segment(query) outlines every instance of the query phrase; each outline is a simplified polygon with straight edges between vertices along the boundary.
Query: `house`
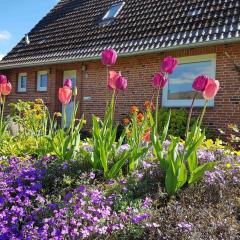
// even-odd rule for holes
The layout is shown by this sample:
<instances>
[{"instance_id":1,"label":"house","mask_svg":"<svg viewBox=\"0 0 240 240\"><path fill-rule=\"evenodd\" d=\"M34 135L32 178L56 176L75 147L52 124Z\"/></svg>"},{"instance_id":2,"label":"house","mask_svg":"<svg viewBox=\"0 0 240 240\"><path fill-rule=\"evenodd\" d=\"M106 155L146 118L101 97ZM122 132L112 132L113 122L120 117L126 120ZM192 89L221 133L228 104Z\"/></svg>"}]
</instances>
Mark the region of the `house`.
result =
<instances>
[{"instance_id":1,"label":"house","mask_svg":"<svg viewBox=\"0 0 240 240\"><path fill-rule=\"evenodd\" d=\"M240 0L147 0L143 1L131 0L120 1L116 0L62 0L7 54L0 63L0 72L6 74L13 84L13 94L7 98L9 102L19 99L32 100L36 98L42 98L48 106L51 112L61 111L62 107L57 97L58 89L62 85L65 78L71 77L78 88L78 99L80 103L80 113L85 113L87 120L91 123L91 113L102 116L105 108L105 96L108 90L106 86L106 69L100 62L100 52L109 47L114 48L119 54L118 62L112 69L121 70L122 74L128 78L129 87L124 93L119 95L118 100L116 117L120 119L122 114L127 113L131 105L142 105L145 100L151 99L154 92L151 82L152 75L159 70L161 60L166 56L173 56L179 58L180 64L174 74L170 76L169 83L161 94L161 103L163 107L190 107L192 95L192 81L197 75L205 74L220 80L221 90L215 99L209 103L205 120L207 124L214 128L225 128L228 123L240 123L240 84L238 63L240 65ZM198 99L196 106L203 107L203 99ZM71 114L71 103L68 108L68 113Z\"/></svg>"}]
</instances>

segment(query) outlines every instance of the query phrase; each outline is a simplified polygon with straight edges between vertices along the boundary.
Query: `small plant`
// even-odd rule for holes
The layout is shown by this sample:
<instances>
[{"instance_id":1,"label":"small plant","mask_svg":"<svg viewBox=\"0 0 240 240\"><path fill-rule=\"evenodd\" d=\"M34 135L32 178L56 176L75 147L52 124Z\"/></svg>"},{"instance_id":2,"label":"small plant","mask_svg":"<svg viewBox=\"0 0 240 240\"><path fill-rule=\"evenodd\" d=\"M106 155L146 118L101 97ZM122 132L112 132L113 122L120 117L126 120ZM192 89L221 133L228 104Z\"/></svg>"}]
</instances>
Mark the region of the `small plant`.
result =
<instances>
[{"instance_id":1,"label":"small plant","mask_svg":"<svg viewBox=\"0 0 240 240\"><path fill-rule=\"evenodd\" d=\"M6 121L4 121L4 112L5 108L6 96L10 94L12 89L12 86L10 82L8 82L7 77L4 75L0 75L0 141L2 140L4 135L5 135L8 125Z\"/></svg>"},{"instance_id":2,"label":"small plant","mask_svg":"<svg viewBox=\"0 0 240 240\"><path fill-rule=\"evenodd\" d=\"M63 111L62 128L58 129L55 127L57 126L54 117L50 124L50 129L48 137L49 145L50 143L53 152L61 161L73 159L75 158L78 152L80 145L80 132L82 128L85 123L84 116L79 120L77 124L76 116L78 108L78 104L76 104L76 97L77 93L74 89L74 105L72 114L71 121L68 127L66 125L66 106L71 100L73 94L72 87L72 83L70 79L66 79L64 85L64 87L59 89L59 99L63 106Z\"/></svg>"}]
</instances>

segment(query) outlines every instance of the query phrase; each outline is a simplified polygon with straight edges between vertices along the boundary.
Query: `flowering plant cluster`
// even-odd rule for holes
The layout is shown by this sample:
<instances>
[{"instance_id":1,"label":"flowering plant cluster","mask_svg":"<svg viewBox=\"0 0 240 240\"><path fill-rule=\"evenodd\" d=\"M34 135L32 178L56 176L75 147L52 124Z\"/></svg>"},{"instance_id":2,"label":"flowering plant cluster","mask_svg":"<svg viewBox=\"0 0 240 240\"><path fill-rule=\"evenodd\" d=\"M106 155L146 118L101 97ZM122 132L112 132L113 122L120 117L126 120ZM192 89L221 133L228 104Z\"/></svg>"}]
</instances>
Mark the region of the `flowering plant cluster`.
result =
<instances>
[{"instance_id":1,"label":"flowering plant cluster","mask_svg":"<svg viewBox=\"0 0 240 240\"><path fill-rule=\"evenodd\" d=\"M56 113L51 117L42 101L38 100L31 105L23 102L13 105L18 110L18 117L15 113L12 119L22 126L17 136L12 136L9 132L8 139L4 134L8 132L4 112L6 97L11 91L11 85L4 75L0 75L1 115L0 130L0 153L4 148L4 144L16 142L20 139L24 139L27 145L31 145L29 140L35 140L35 150L25 153L36 157L24 156L24 159L0 157L0 239L95 239L120 237L122 239L145 239L152 234L152 239L170 239L177 234L190 234L194 232L195 236L206 231L200 230L193 222L196 213L192 216L188 215L188 211L193 211L196 201L186 194L197 189L201 201L202 197L198 187L203 185L202 191L210 186L219 189L221 194L229 185L235 192L239 191L239 158L235 152L226 154L224 147L218 147L216 142L205 141L205 132L201 129L203 119L208 103L219 92L219 82L207 76L197 76L193 83L193 88L196 92L189 114L186 133L184 140L177 136L173 137L169 135L169 127L171 116L171 109L163 129L159 132L159 100L160 92L168 82L169 75L173 73L177 67L178 59L171 57L164 58L159 70L152 79L152 84L156 91L156 99L154 105L153 100L144 102L144 112L136 106L132 106L129 117L123 119L124 129L121 135L117 139L117 127L114 122L115 107L117 103L117 95L126 90L129 82L122 74L111 69L116 63L118 57L115 49L107 49L102 52L101 59L107 70L107 80L106 89L113 92L110 102L106 93L106 113L103 120L96 116L92 116L92 137L84 141L80 137L80 132L85 123L84 116L78 120L77 88L73 86L71 79L66 79L63 86L59 89L58 97L63 106L63 114ZM200 93L206 101L204 108L193 126L189 127L195 100ZM70 102L74 104L71 119L67 119L67 106ZM231 217L233 228L235 232L235 218ZM170 224L163 221L169 219L174 222ZM25 134L25 138L21 138L21 134ZM218 205L214 206L219 212ZM179 199L173 197L178 194ZM192 206L186 207L186 203Z\"/></svg>"}]
</instances>

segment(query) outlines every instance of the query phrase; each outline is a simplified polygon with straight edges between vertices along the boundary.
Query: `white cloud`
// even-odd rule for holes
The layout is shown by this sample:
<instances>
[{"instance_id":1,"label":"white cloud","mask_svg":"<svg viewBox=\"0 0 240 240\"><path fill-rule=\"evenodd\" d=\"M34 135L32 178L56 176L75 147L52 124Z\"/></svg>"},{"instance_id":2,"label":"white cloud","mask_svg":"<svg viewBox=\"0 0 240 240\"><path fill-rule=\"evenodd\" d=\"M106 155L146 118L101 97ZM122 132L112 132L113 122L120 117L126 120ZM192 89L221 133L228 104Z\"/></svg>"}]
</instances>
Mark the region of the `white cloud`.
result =
<instances>
[{"instance_id":1,"label":"white cloud","mask_svg":"<svg viewBox=\"0 0 240 240\"><path fill-rule=\"evenodd\" d=\"M8 31L4 30L5 31L0 31L0 41L7 40L9 40L11 37L11 35Z\"/></svg>"},{"instance_id":2,"label":"white cloud","mask_svg":"<svg viewBox=\"0 0 240 240\"><path fill-rule=\"evenodd\" d=\"M4 54L0 54L0 60L2 60L2 58L6 55Z\"/></svg>"}]
</instances>

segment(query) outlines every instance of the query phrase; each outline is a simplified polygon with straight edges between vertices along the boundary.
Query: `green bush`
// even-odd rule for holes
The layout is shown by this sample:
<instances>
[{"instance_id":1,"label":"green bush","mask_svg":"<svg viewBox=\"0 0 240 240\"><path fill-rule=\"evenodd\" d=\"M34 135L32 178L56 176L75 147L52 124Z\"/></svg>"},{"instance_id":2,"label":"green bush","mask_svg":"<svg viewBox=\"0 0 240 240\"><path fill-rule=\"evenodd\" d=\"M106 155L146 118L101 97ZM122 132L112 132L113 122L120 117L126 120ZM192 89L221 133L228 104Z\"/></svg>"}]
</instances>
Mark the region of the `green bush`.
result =
<instances>
[{"instance_id":1,"label":"green bush","mask_svg":"<svg viewBox=\"0 0 240 240\"><path fill-rule=\"evenodd\" d=\"M186 128L188 116L188 110L183 108L179 108L181 109L172 109L171 112L171 117L168 134L174 136L180 137L182 139L186 138L185 137ZM163 131L164 125L167 121L169 112L169 109L165 108L161 108L159 111L158 124L158 131L161 133ZM209 139L215 139L215 135L213 131L207 127L206 126L202 126L205 130L206 138ZM192 117L190 124L190 128L191 128L196 120L196 118Z\"/></svg>"}]
</instances>

